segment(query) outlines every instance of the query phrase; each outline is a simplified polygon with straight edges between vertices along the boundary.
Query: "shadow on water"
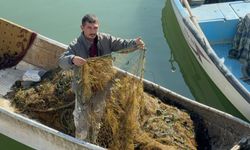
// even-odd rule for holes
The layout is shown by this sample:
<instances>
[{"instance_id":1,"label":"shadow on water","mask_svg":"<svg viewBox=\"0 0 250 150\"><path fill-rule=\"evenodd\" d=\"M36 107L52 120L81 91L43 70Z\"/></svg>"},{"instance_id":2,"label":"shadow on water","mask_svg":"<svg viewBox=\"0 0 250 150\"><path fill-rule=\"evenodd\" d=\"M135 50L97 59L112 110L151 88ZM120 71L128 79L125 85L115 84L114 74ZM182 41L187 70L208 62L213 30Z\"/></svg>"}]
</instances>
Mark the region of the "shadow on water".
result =
<instances>
[{"instance_id":1,"label":"shadow on water","mask_svg":"<svg viewBox=\"0 0 250 150\"><path fill-rule=\"evenodd\" d=\"M18 149L19 150L31 150L33 149L23 144L11 139L11 138L8 137L4 135L0 134L0 147L1 147L0 149L16 150Z\"/></svg>"},{"instance_id":2,"label":"shadow on water","mask_svg":"<svg viewBox=\"0 0 250 150\"><path fill-rule=\"evenodd\" d=\"M197 61L191 51L182 33L176 17L173 10L170 0L167 0L164 8L162 11L162 24L165 37L170 47L174 57L174 59L178 64L181 72L185 81L192 93L196 100L202 103L207 105L229 113L240 118L245 119L241 113L234 107L220 91L215 85L202 68Z\"/></svg>"}]
</instances>

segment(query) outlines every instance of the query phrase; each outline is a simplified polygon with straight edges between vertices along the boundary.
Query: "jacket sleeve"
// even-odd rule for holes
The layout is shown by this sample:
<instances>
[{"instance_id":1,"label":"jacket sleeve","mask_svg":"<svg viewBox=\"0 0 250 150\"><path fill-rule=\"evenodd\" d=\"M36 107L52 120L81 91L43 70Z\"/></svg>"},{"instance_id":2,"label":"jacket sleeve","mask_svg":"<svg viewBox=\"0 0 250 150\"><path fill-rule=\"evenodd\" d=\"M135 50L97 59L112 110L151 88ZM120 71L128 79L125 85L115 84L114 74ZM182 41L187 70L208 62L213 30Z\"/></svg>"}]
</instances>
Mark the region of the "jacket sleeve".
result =
<instances>
[{"instance_id":1,"label":"jacket sleeve","mask_svg":"<svg viewBox=\"0 0 250 150\"><path fill-rule=\"evenodd\" d=\"M113 51L122 50L120 49L128 48L132 48L136 47L136 44L135 39L124 39L116 37L110 35L109 38L111 49Z\"/></svg>"},{"instance_id":2,"label":"jacket sleeve","mask_svg":"<svg viewBox=\"0 0 250 150\"><path fill-rule=\"evenodd\" d=\"M72 62L73 57L75 56L74 49L74 45L72 44L70 44L67 50L63 53L61 55L58 62L60 67L61 67L61 68L66 70L67 69L71 69L75 66L74 65Z\"/></svg>"}]
</instances>

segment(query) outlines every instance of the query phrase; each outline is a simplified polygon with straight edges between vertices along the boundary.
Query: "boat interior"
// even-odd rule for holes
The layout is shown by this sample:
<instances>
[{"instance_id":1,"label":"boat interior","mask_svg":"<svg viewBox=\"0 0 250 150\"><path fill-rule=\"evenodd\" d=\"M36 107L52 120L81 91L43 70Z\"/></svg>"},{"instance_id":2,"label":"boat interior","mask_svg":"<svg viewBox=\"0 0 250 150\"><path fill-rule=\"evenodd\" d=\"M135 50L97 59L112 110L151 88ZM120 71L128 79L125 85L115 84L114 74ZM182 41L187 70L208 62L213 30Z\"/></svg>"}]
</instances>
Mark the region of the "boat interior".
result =
<instances>
[{"instance_id":1,"label":"boat interior","mask_svg":"<svg viewBox=\"0 0 250 150\"><path fill-rule=\"evenodd\" d=\"M236 59L229 58L229 51L233 48L233 44L234 38L237 32L237 27L239 23L250 11L250 2L244 1L228 1L230 2L213 3L207 2L201 5L194 5L190 4L191 6L191 10L193 14L196 18L203 32L207 38L211 46L217 54L217 55L221 60L234 75L248 91L250 91L249 80L249 74L246 78L246 73L245 69L247 69L243 63Z\"/></svg>"},{"instance_id":2,"label":"boat interior","mask_svg":"<svg viewBox=\"0 0 250 150\"><path fill-rule=\"evenodd\" d=\"M21 80L24 74L28 70L48 70L56 67L58 58L63 51L65 50L66 46L53 40L47 38L32 31L4 19L0 18L0 50L0 97L2 97L9 92L16 81ZM57 43L56 47L53 43ZM51 51L52 48L55 51Z\"/></svg>"}]
</instances>

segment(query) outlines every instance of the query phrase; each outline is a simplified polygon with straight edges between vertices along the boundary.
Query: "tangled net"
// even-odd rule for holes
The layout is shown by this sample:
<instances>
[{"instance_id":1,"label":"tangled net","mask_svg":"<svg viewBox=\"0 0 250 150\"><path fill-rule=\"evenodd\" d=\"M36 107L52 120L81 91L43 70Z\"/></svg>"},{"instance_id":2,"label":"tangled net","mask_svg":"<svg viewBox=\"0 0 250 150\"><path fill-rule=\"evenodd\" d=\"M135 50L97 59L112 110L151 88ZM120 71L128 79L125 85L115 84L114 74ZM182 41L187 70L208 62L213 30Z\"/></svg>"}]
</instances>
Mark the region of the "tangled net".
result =
<instances>
[{"instance_id":1,"label":"tangled net","mask_svg":"<svg viewBox=\"0 0 250 150\"><path fill-rule=\"evenodd\" d=\"M109 149L197 149L197 144L195 138L194 124L188 113L175 107L164 104L158 99L148 94L143 91L143 83L141 79L143 77L144 69L145 50L138 50L128 54L116 52L110 55L88 59L84 66L82 66L80 73L75 76L80 76L79 84L82 88L78 89L78 100L82 101L86 107L85 115L87 114L83 121L88 123L87 131L88 135L86 140L93 143ZM33 86L27 89L16 89L13 98L12 104L21 112L26 114L30 117L36 119L45 124L66 133L74 136L75 131L72 112L74 108L74 95L70 87L72 74L58 69L50 72L45 75L40 83ZM112 66L115 65L137 76L135 76L119 71Z\"/></svg>"},{"instance_id":2,"label":"tangled net","mask_svg":"<svg viewBox=\"0 0 250 150\"><path fill-rule=\"evenodd\" d=\"M17 112L24 114L49 126L63 132L74 136L75 128L73 123L73 119L72 114L74 107L74 103L75 97L72 91L71 86L72 73L69 71L63 71L58 68L54 70L47 72L40 83L35 84L28 88L22 88L18 82L14 87L14 91L6 96L13 100L11 101L12 107L13 105Z\"/></svg>"},{"instance_id":3,"label":"tangled net","mask_svg":"<svg viewBox=\"0 0 250 150\"><path fill-rule=\"evenodd\" d=\"M81 93L80 97L87 109L85 113L87 113L85 120L89 124L87 140L106 148L113 149L192 149L196 149L197 143L196 145L193 122L190 118L189 114L174 107L163 104L157 99L143 92L143 81L138 77L143 77L144 67L145 51L141 50L137 50L129 54L117 53L107 56L90 59L82 68L80 85L82 85ZM121 68L134 74L135 76L120 72L113 68L112 63L119 66ZM100 103L95 101L95 97L102 92L105 92L102 98L104 102ZM99 107L98 111L94 107Z\"/></svg>"}]
</instances>

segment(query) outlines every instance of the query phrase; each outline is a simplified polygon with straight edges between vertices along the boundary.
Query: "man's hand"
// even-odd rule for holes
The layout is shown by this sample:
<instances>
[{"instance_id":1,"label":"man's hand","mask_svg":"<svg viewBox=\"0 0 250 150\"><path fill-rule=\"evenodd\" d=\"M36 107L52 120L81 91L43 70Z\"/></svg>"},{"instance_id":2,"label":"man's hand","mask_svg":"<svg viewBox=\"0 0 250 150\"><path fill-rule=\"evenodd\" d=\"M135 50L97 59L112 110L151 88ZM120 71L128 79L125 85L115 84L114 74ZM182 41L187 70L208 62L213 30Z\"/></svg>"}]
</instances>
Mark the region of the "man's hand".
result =
<instances>
[{"instance_id":1,"label":"man's hand","mask_svg":"<svg viewBox=\"0 0 250 150\"><path fill-rule=\"evenodd\" d=\"M86 61L86 60L78 56L74 56L72 60L72 63L77 66L82 66Z\"/></svg>"},{"instance_id":2,"label":"man's hand","mask_svg":"<svg viewBox=\"0 0 250 150\"><path fill-rule=\"evenodd\" d=\"M138 47L138 48L143 49L145 49L145 45L141 38L142 37L138 37L138 39L137 37L135 41Z\"/></svg>"}]
</instances>

